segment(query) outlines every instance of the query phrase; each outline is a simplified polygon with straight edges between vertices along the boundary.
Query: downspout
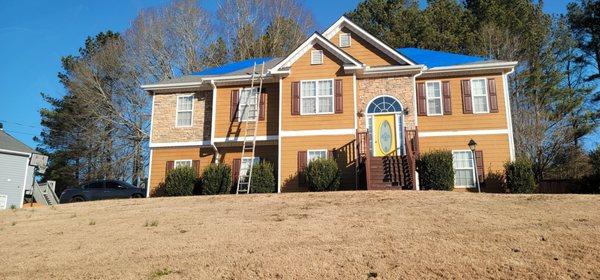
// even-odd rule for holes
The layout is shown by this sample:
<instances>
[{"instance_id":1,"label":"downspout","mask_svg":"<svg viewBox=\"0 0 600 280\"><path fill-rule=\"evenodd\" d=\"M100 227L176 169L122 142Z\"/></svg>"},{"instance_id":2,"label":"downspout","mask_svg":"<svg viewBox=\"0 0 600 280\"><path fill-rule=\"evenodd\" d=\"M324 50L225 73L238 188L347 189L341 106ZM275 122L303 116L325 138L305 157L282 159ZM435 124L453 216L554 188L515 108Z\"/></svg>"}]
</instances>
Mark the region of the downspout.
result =
<instances>
[{"instance_id":1,"label":"downspout","mask_svg":"<svg viewBox=\"0 0 600 280\"><path fill-rule=\"evenodd\" d=\"M422 75L424 70L426 70L427 66L423 66L419 72L413 76L413 114L414 118L415 130L418 131L418 122L417 105L417 101L416 82L416 78ZM420 190L419 177L419 175L417 171L415 171L414 177L415 183L415 190ZM418 133L414 136L418 137Z\"/></svg>"},{"instance_id":2,"label":"downspout","mask_svg":"<svg viewBox=\"0 0 600 280\"><path fill-rule=\"evenodd\" d=\"M212 99L211 120L211 129L210 144L215 154L215 163L219 165L220 159L220 155L218 150L214 142L215 137L215 133L216 107L217 89L216 85L212 79L209 82L212 88Z\"/></svg>"}]
</instances>

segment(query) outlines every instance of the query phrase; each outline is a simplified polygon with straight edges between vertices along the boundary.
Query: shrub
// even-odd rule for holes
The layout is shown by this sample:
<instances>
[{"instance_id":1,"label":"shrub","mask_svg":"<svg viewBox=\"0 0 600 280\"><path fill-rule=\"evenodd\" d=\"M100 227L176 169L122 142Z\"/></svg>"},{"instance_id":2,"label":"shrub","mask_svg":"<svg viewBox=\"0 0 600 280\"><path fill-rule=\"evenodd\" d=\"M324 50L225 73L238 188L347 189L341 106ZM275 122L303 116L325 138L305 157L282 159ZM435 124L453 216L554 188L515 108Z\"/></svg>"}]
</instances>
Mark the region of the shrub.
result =
<instances>
[{"instance_id":1,"label":"shrub","mask_svg":"<svg viewBox=\"0 0 600 280\"><path fill-rule=\"evenodd\" d=\"M336 162L332 159L317 159L310 162L307 167L305 171L306 181L311 191L334 191L338 189L340 184L340 174L339 169Z\"/></svg>"},{"instance_id":2,"label":"shrub","mask_svg":"<svg viewBox=\"0 0 600 280\"><path fill-rule=\"evenodd\" d=\"M272 193L276 191L276 184L273 165L269 162L263 161L253 166L250 193Z\"/></svg>"},{"instance_id":3,"label":"shrub","mask_svg":"<svg viewBox=\"0 0 600 280\"><path fill-rule=\"evenodd\" d=\"M441 150L438 150L423 154L417 162L417 167L419 178L420 188L426 190L444 190L451 191L454 187L454 174L452 153L449 151Z\"/></svg>"},{"instance_id":4,"label":"shrub","mask_svg":"<svg viewBox=\"0 0 600 280\"><path fill-rule=\"evenodd\" d=\"M231 172L231 168L227 165L223 164L211 164L204 170L201 177L202 179L202 183L201 194L206 195L225 194L230 193L232 184Z\"/></svg>"},{"instance_id":5,"label":"shrub","mask_svg":"<svg viewBox=\"0 0 600 280\"><path fill-rule=\"evenodd\" d=\"M536 185L534 175L532 169L532 165L530 161L524 158L519 158L513 162L507 162L505 165L505 172L506 186L507 190L511 193L533 193L536 189Z\"/></svg>"},{"instance_id":6,"label":"shrub","mask_svg":"<svg viewBox=\"0 0 600 280\"><path fill-rule=\"evenodd\" d=\"M192 195L195 186L197 182L197 175L195 170L191 167L186 166L182 166L174 169L168 172L167 176L164 183L164 191L166 196L187 196Z\"/></svg>"}]
</instances>

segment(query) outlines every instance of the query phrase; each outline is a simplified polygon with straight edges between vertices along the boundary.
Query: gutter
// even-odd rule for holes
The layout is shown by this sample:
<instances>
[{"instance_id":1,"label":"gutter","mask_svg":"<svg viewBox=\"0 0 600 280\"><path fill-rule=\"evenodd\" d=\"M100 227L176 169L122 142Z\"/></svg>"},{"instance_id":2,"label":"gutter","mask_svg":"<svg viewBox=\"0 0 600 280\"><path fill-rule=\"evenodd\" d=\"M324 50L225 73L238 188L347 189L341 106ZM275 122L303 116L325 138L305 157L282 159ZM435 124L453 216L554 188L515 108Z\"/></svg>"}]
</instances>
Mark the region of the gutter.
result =
<instances>
[{"instance_id":1,"label":"gutter","mask_svg":"<svg viewBox=\"0 0 600 280\"><path fill-rule=\"evenodd\" d=\"M454 71L477 70L489 70L501 68L513 68L519 63L515 61L511 61L513 62L508 62L486 63L475 64L463 65L453 66L437 67L431 68L426 70L425 73L431 73L450 72Z\"/></svg>"}]
</instances>

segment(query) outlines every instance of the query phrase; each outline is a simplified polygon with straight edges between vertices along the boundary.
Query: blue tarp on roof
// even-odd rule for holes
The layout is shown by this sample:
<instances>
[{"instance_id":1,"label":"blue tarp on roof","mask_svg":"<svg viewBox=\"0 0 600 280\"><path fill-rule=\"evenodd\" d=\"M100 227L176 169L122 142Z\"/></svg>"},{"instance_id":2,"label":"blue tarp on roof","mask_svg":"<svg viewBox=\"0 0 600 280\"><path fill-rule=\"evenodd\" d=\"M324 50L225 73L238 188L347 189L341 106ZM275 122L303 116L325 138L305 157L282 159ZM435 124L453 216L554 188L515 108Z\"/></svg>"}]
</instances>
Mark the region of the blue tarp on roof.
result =
<instances>
[{"instance_id":1,"label":"blue tarp on roof","mask_svg":"<svg viewBox=\"0 0 600 280\"><path fill-rule=\"evenodd\" d=\"M265 57L261 58L256 58L235 62L229 63L218 67L208 68L201 71L193 73L193 75L216 75L225 74L244 69L245 68L251 67L256 63L257 65L271 60L271 57Z\"/></svg>"},{"instance_id":2,"label":"blue tarp on roof","mask_svg":"<svg viewBox=\"0 0 600 280\"><path fill-rule=\"evenodd\" d=\"M424 49L414 48L400 48L396 50L402 54L418 64L423 64L430 68L437 67L450 66L462 64L469 63L484 61L485 59L481 57L458 54L440 51L436 51Z\"/></svg>"}]
</instances>

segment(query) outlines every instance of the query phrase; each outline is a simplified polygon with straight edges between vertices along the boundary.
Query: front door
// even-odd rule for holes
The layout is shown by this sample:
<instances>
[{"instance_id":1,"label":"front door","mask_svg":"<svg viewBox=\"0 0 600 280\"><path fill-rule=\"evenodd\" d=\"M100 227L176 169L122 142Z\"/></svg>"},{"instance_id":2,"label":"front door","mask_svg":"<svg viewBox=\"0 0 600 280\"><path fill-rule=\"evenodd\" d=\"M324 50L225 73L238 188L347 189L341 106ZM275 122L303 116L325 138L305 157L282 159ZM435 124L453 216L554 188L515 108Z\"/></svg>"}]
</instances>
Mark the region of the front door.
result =
<instances>
[{"instance_id":1,"label":"front door","mask_svg":"<svg viewBox=\"0 0 600 280\"><path fill-rule=\"evenodd\" d=\"M384 115L374 115L373 126L374 126L373 131L373 144L374 155L379 157L392 154L396 155L396 118L395 114L388 114Z\"/></svg>"}]
</instances>

